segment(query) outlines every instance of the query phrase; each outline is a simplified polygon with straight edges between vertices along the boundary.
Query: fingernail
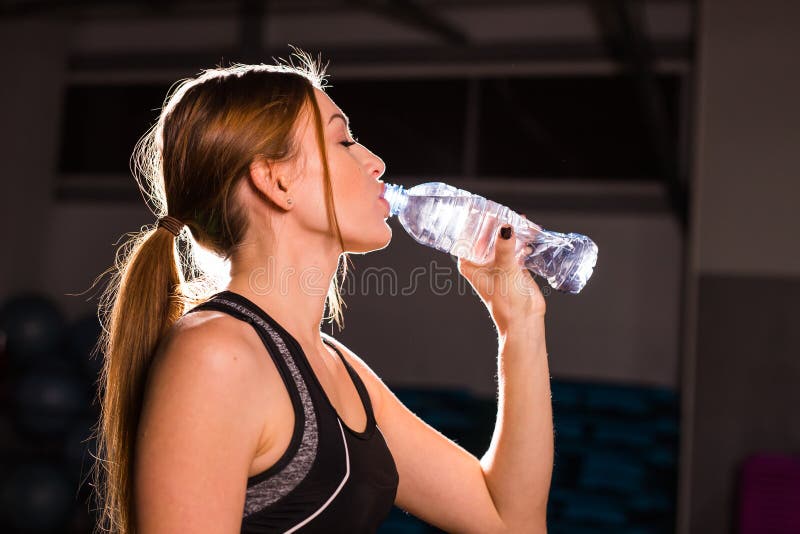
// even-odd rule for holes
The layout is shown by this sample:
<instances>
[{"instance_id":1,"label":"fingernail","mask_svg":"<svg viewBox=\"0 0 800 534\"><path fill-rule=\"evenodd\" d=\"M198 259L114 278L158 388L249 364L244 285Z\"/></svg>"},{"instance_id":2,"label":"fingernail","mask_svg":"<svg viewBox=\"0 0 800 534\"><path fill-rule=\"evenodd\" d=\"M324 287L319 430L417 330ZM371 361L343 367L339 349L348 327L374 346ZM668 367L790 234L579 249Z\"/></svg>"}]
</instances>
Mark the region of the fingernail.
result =
<instances>
[{"instance_id":1,"label":"fingernail","mask_svg":"<svg viewBox=\"0 0 800 534\"><path fill-rule=\"evenodd\" d=\"M512 229L510 225L507 225L502 227L500 233L502 238L507 240L511 238L512 233Z\"/></svg>"}]
</instances>

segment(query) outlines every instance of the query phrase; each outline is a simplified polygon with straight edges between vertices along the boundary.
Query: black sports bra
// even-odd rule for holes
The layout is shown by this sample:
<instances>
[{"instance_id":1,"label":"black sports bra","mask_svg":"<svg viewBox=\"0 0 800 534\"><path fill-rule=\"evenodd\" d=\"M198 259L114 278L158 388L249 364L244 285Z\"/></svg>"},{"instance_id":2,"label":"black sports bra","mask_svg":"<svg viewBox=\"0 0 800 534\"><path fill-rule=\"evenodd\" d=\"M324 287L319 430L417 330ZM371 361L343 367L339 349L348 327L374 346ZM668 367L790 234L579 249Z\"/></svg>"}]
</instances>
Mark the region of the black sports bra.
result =
<instances>
[{"instance_id":1,"label":"black sports bra","mask_svg":"<svg viewBox=\"0 0 800 534\"><path fill-rule=\"evenodd\" d=\"M216 310L250 323L258 333L281 374L294 408L295 426L288 449L275 464L263 472L248 478L241 533L301 532L306 533L361 533L374 532L389 513L394 502L399 479L394 460L375 420L369 395L359 376L333 344L322 338L339 354L361 398L367 418L366 430L358 432L348 427L338 415L319 382L298 341L262 309L242 295L229 291L222 291L189 311Z\"/></svg>"}]
</instances>

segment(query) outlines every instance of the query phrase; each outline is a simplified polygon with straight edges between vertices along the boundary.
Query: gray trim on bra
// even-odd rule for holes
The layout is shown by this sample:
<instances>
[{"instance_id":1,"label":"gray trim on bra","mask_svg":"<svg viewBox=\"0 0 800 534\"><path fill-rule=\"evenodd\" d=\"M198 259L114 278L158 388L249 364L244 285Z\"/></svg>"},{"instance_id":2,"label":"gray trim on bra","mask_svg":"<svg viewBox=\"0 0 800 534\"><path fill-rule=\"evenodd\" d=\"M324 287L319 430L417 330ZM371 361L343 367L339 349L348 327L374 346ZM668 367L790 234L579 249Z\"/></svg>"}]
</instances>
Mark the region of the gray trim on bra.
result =
<instances>
[{"instance_id":1,"label":"gray trim on bra","mask_svg":"<svg viewBox=\"0 0 800 534\"><path fill-rule=\"evenodd\" d=\"M281 336L265 321L259 316L240 304L223 298L217 298L213 301L230 306L253 320L268 333L280 352L293 379L301 400L304 416L304 424L302 440L296 453L288 463L279 472L265 480L247 488L243 516L246 517L276 502L297 487L309 472L317 454L318 442L318 427L313 404L304 380Z\"/></svg>"}]
</instances>

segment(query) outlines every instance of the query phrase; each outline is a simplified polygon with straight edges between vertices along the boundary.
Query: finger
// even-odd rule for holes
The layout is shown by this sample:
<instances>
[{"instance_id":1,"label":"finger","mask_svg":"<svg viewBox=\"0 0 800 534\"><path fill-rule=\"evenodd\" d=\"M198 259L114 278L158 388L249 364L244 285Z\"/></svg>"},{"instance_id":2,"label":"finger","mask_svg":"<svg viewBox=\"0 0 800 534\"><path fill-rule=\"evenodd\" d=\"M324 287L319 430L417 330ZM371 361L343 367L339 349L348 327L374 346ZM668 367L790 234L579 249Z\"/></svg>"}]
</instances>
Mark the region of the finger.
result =
<instances>
[{"instance_id":1,"label":"finger","mask_svg":"<svg viewBox=\"0 0 800 534\"><path fill-rule=\"evenodd\" d=\"M498 267L509 270L516 268L517 262L515 256L515 250L517 242L516 236L513 227L507 223L500 226L495 246L495 263Z\"/></svg>"}]
</instances>

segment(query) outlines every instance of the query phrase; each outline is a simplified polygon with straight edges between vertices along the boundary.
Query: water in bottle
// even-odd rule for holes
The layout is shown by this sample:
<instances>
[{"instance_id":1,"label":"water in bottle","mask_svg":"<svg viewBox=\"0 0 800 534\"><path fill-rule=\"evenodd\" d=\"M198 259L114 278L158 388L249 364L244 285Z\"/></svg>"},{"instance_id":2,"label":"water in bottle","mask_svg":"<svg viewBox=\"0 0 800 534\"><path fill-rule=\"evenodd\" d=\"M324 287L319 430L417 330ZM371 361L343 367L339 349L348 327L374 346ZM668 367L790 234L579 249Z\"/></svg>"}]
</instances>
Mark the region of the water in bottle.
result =
<instances>
[{"instance_id":1,"label":"water in bottle","mask_svg":"<svg viewBox=\"0 0 800 534\"><path fill-rule=\"evenodd\" d=\"M544 229L504 206L485 198L440 182L428 182L406 189L399 185L386 183L383 196L390 205L390 216L396 215L405 230L420 243L480 265L489 262L500 226L507 223L512 226L517 239L515 252L523 267L546 279L551 288L574 295L583 288L592 274L597 258L598 246L585 235L574 233L564 234ZM520 251L528 246L533 250L529 255Z\"/></svg>"}]
</instances>

